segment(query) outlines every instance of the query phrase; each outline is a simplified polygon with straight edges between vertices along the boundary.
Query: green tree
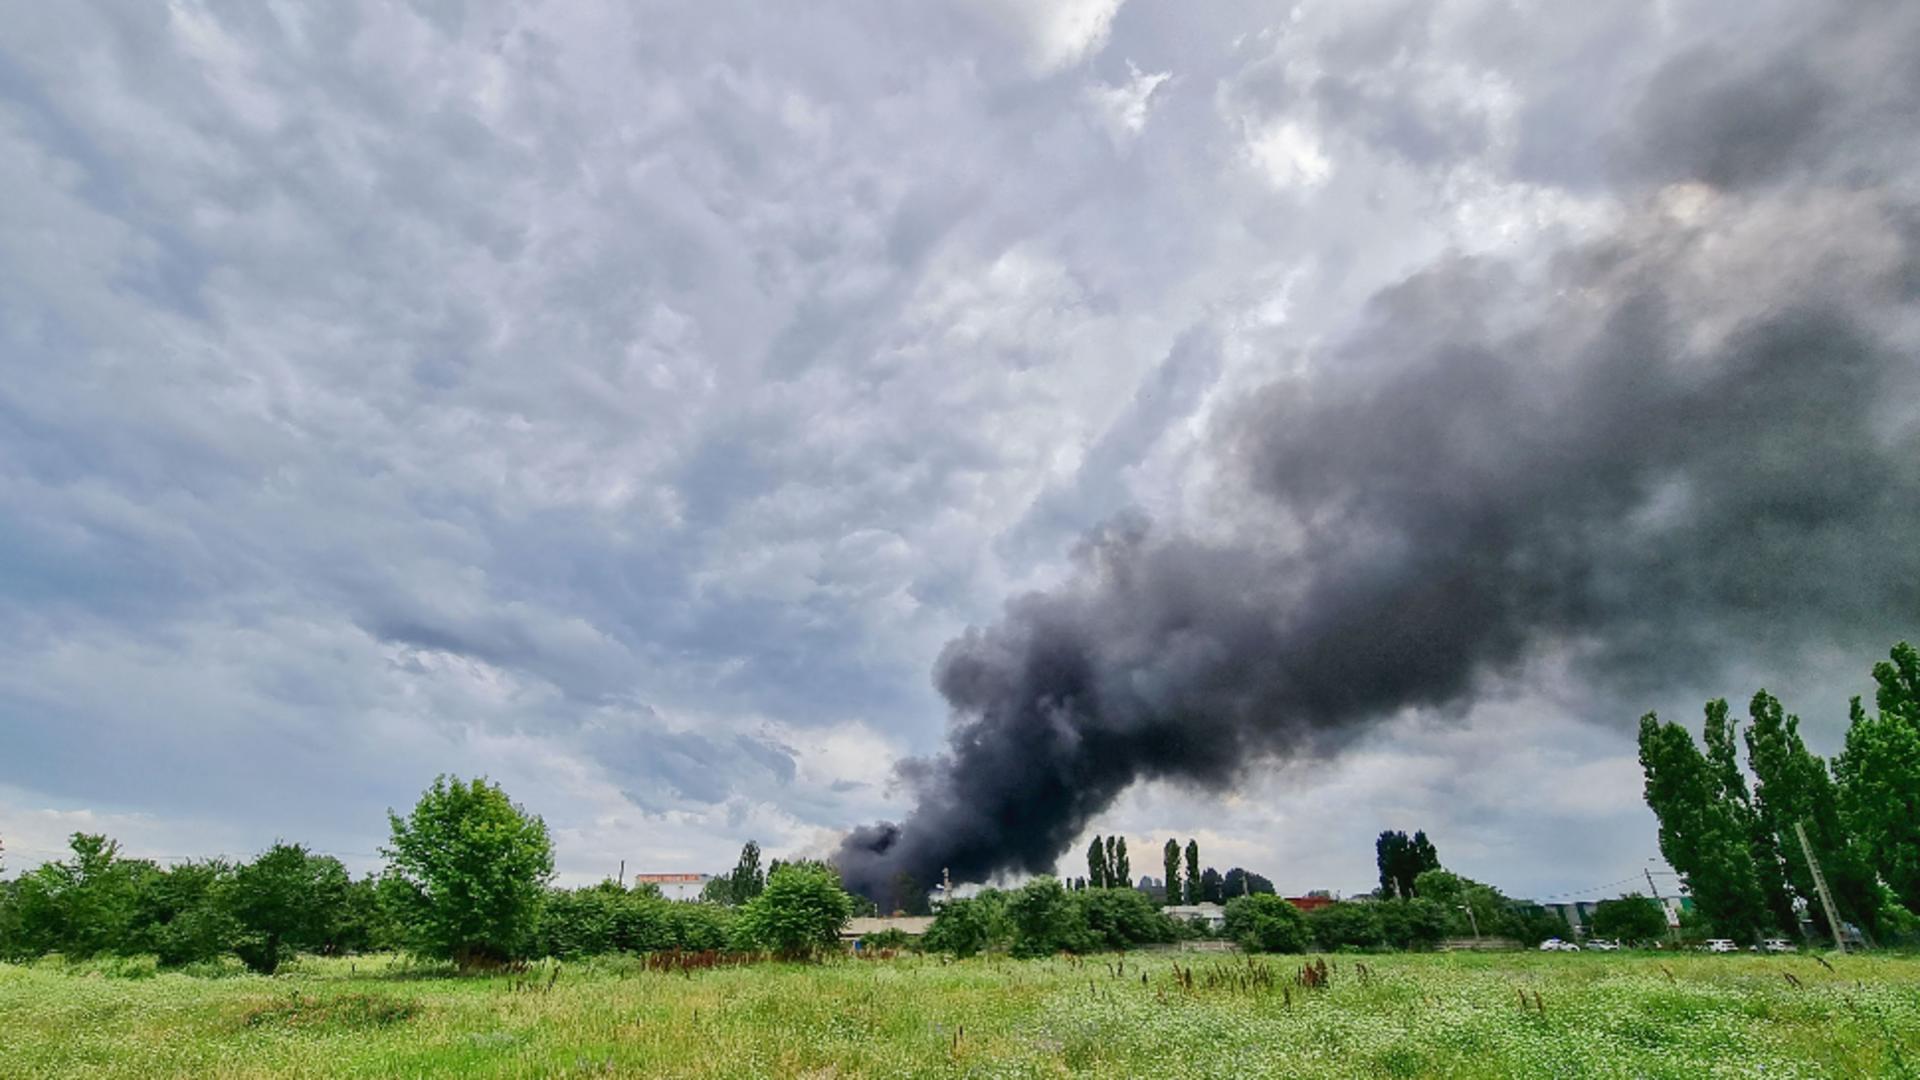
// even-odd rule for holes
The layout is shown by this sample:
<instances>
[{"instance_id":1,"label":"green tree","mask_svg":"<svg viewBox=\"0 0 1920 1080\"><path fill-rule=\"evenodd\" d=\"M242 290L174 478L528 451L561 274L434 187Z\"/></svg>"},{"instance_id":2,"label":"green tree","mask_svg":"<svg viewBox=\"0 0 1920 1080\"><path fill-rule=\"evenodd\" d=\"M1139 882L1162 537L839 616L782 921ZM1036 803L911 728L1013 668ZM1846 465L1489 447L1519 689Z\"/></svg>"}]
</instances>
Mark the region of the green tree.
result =
<instances>
[{"instance_id":1,"label":"green tree","mask_svg":"<svg viewBox=\"0 0 1920 1080\"><path fill-rule=\"evenodd\" d=\"M1877 714L1868 715L1857 698L1851 704L1851 721L1843 752L1834 761L1833 772L1838 785L1842 817L1849 832L1857 841L1864 861L1883 879L1905 910L1920 913L1920 652L1904 641L1894 647L1889 660L1874 665Z\"/></svg>"},{"instance_id":2,"label":"green tree","mask_svg":"<svg viewBox=\"0 0 1920 1080\"><path fill-rule=\"evenodd\" d=\"M1114 844L1115 852L1109 864L1110 879L1108 883L1108 888L1133 888L1135 883L1132 877L1125 837L1118 837L1117 842L1109 841Z\"/></svg>"},{"instance_id":3,"label":"green tree","mask_svg":"<svg viewBox=\"0 0 1920 1080\"><path fill-rule=\"evenodd\" d=\"M1447 913L1433 900L1420 898L1380 901L1373 905L1378 914L1383 936L1388 946L1403 950L1432 948L1447 936Z\"/></svg>"},{"instance_id":4,"label":"green tree","mask_svg":"<svg viewBox=\"0 0 1920 1080\"><path fill-rule=\"evenodd\" d=\"M1762 689L1752 698L1746 740L1751 768L1759 782L1755 800L1756 812L1764 828L1771 832L1785 858L1786 877L1818 921L1824 921L1824 912L1795 824L1800 823L1825 874L1842 918L1855 921L1870 933L1877 932L1881 888L1865 856L1843 825L1838 788L1825 762L1807 749L1798 731L1799 717L1786 714L1780 702ZM1778 923L1789 932L1797 926L1798 920L1791 917Z\"/></svg>"},{"instance_id":5,"label":"green tree","mask_svg":"<svg viewBox=\"0 0 1920 1080\"><path fill-rule=\"evenodd\" d=\"M1738 763L1736 728L1725 699L1715 699L1706 703L1703 730L1705 752L1719 801L1745 837L1759 890L1773 927L1789 930L1798 924L1781 856L1780 836L1749 792L1746 778Z\"/></svg>"},{"instance_id":6,"label":"green tree","mask_svg":"<svg viewBox=\"0 0 1920 1080\"><path fill-rule=\"evenodd\" d=\"M1074 950L1083 943L1084 934L1076 917L1077 911L1072 899L1056 878L1041 875L1008 896L1006 913L1012 934L1011 952L1018 957L1047 956L1065 950Z\"/></svg>"},{"instance_id":7,"label":"green tree","mask_svg":"<svg viewBox=\"0 0 1920 1080\"><path fill-rule=\"evenodd\" d=\"M982 897L950 900L942 906L921 942L926 950L964 957L973 956L990 948L996 940L995 911L993 902Z\"/></svg>"},{"instance_id":8,"label":"green tree","mask_svg":"<svg viewBox=\"0 0 1920 1080\"><path fill-rule=\"evenodd\" d=\"M228 908L227 892L234 869L222 860L186 861L149 877L136 896L130 936L137 950L154 954L161 964L171 966L211 960L233 949L239 928Z\"/></svg>"},{"instance_id":9,"label":"green tree","mask_svg":"<svg viewBox=\"0 0 1920 1080\"><path fill-rule=\"evenodd\" d=\"M1199 851L1196 840L1190 838L1186 846L1186 867L1185 896L1188 904L1197 904L1203 899L1202 882L1203 869L1200 864Z\"/></svg>"},{"instance_id":10,"label":"green tree","mask_svg":"<svg viewBox=\"0 0 1920 1080\"><path fill-rule=\"evenodd\" d=\"M145 881L160 872L151 862L121 858L118 843L102 835L75 833L70 838L71 859L48 862L17 880L12 897L14 940L10 947L15 955L25 956L57 951L76 958L132 950L138 897Z\"/></svg>"},{"instance_id":11,"label":"green tree","mask_svg":"<svg viewBox=\"0 0 1920 1080\"><path fill-rule=\"evenodd\" d=\"M765 888L766 878L760 866L761 851L756 841L750 839L743 847L738 861L728 881L728 891L731 902L736 905L747 904Z\"/></svg>"},{"instance_id":12,"label":"green tree","mask_svg":"<svg viewBox=\"0 0 1920 1080\"><path fill-rule=\"evenodd\" d=\"M1175 939L1176 928L1145 894L1134 889L1111 888L1102 890L1090 890L1072 898L1076 908L1076 922L1085 928L1086 941L1077 943L1077 948L1123 950L1141 944L1170 942Z\"/></svg>"},{"instance_id":13,"label":"green tree","mask_svg":"<svg viewBox=\"0 0 1920 1080\"><path fill-rule=\"evenodd\" d=\"M392 839L385 852L392 876L410 886L409 928L416 947L427 954L451 958L463 968L506 961L524 955L531 942L546 885L554 873L551 844L545 822L513 803L500 787L478 778L466 783L443 775L435 780L406 819L389 811Z\"/></svg>"},{"instance_id":14,"label":"green tree","mask_svg":"<svg viewBox=\"0 0 1920 1080\"><path fill-rule=\"evenodd\" d=\"M1385 830L1376 838L1376 860L1380 883L1378 895L1382 898L1411 898L1415 880L1421 872L1440 868L1437 852L1423 831L1417 831L1411 838L1403 831Z\"/></svg>"},{"instance_id":15,"label":"green tree","mask_svg":"<svg viewBox=\"0 0 1920 1080\"><path fill-rule=\"evenodd\" d=\"M1163 864L1165 876L1165 902L1169 907L1182 904L1181 871L1181 849L1176 839L1169 837L1163 850Z\"/></svg>"},{"instance_id":16,"label":"green tree","mask_svg":"<svg viewBox=\"0 0 1920 1080\"><path fill-rule=\"evenodd\" d=\"M1600 901L1595 907L1590 929L1596 936L1628 942L1654 942L1666 937L1667 930L1666 913L1659 903L1638 894L1631 894L1623 898Z\"/></svg>"},{"instance_id":17,"label":"green tree","mask_svg":"<svg viewBox=\"0 0 1920 1080\"><path fill-rule=\"evenodd\" d=\"M235 949L251 970L272 975L284 959L299 951L318 950L332 938L346 913L350 879L341 863L335 858L313 855L300 845L277 843L258 858L234 871L229 888L229 908L240 929Z\"/></svg>"},{"instance_id":18,"label":"green tree","mask_svg":"<svg viewBox=\"0 0 1920 1080\"><path fill-rule=\"evenodd\" d=\"M1207 867L1202 874L1200 891L1202 901L1212 903L1222 903L1225 898L1223 894L1223 878L1215 868Z\"/></svg>"},{"instance_id":19,"label":"green tree","mask_svg":"<svg viewBox=\"0 0 1920 1080\"><path fill-rule=\"evenodd\" d=\"M1772 920L1753 859L1750 830L1723 796L1723 787L1712 766L1685 730L1648 712L1640 721L1639 756L1645 777L1645 799L1658 819L1661 854L1683 877L1698 908L1711 923L1728 937L1751 942Z\"/></svg>"},{"instance_id":20,"label":"green tree","mask_svg":"<svg viewBox=\"0 0 1920 1080\"><path fill-rule=\"evenodd\" d=\"M808 959L837 946L840 932L852 916L853 902L834 870L816 863L790 863L768 878L764 891L742 908L734 926L736 942L746 948L766 950L788 959Z\"/></svg>"},{"instance_id":21,"label":"green tree","mask_svg":"<svg viewBox=\"0 0 1920 1080\"><path fill-rule=\"evenodd\" d=\"M1088 848L1088 883L1091 888L1105 888L1108 876L1108 865L1107 848L1102 837L1096 834Z\"/></svg>"},{"instance_id":22,"label":"green tree","mask_svg":"<svg viewBox=\"0 0 1920 1080\"><path fill-rule=\"evenodd\" d=\"M1222 887L1223 895L1229 897L1259 893L1275 893L1276 891L1271 881L1264 876L1239 867L1233 867L1223 876Z\"/></svg>"},{"instance_id":23,"label":"green tree","mask_svg":"<svg viewBox=\"0 0 1920 1080\"><path fill-rule=\"evenodd\" d=\"M1338 902L1307 913L1306 918L1316 944L1322 951L1332 951L1344 948L1373 948L1386 944L1386 932L1380 908L1387 903Z\"/></svg>"},{"instance_id":24,"label":"green tree","mask_svg":"<svg viewBox=\"0 0 1920 1080\"><path fill-rule=\"evenodd\" d=\"M1305 916L1290 902L1271 894L1259 894L1231 899L1225 906L1225 930L1227 935L1249 951L1298 953L1306 951L1312 938Z\"/></svg>"}]
</instances>

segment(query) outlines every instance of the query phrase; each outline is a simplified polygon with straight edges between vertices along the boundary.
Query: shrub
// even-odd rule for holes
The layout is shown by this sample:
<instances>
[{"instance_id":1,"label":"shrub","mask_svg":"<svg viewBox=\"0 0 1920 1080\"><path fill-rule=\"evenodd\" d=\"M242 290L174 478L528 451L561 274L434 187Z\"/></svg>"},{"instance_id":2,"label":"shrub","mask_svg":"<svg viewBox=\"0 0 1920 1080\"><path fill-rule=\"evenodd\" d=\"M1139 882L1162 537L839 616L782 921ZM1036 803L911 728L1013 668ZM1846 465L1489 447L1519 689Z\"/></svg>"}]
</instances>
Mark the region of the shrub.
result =
<instances>
[{"instance_id":1,"label":"shrub","mask_svg":"<svg viewBox=\"0 0 1920 1080\"><path fill-rule=\"evenodd\" d=\"M962 957L973 956L1005 941L1007 928L1005 918L1005 894L987 889L974 898L949 900L941 906L922 941L923 947L930 951L947 953Z\"/></svg>"},{"instance_id":2,"label":"shrub","mask_svg":"<svg viewBox=\"0 0 1920 1080\"><path fill-rule=\"evenodd\" d=\"M1290 902L1271 894L1258 894L1231 899L1225 906L1226 934L1250 951L1271 952L1305 952L1311 939L1305 916Z\"/></svg>"},{"instance_id":3,"label":"shrub","mask_svg":"<svg viewBox=\"0 0 1920 1080\"><path fill-rule=\"evenodd\" d=\"M769 875L763 892L741 907L733 929L737 947L750 950L766 950L787 958L806 958L838 945L838 934L850 918L854 903L832 870L815 864L788 864Z\"/></svg>"},{"instance_id":4,"label":"shrub","mask_svg":"<svg viewBox=\"0 0 1920 1080\"><path fill-rule=\"evenodd\" d=\"M1043 875L1010 894L1007 901L1007 916L1012 932L1011 950L1014 956L1030 957L1051 955L1064 950L1071 951L1084 949L1086 935L1076 906L1058 879Z\"/></svg>"},{"instance_id":5,"label":"shrub","mask_svg":"<svg viewBox=\"0 0 1920 1080\"><path fill-rule=\"evenodd\" d=\"M1072 894L1077 922L1085 929L1079 947L1087 951L1103 949L1123 950L1139 944L1168 942L1176 938L1177 932L1172 922L1145 893L1129 887L1088 890Z\"/></svg>"},{"instance_id":6,"label":"shrub","mask_svg":"<svg viewBox=\"0 0 1920 1080\"><path fill-rule=\"evenodd\" d=\"M1386 933L1379 903L1343 902L1323 907L1308 914L1307 921L1314 940L1319 948L1326 951L1334 951L1343 948L1376 948L1386 944Z\"/></svg>"},{"instance_id":7,"label":"shrub","mask_svg":"<svg viewBox=\"0 0 1920 1080\"><path fill-rule=\"evenodd\" d=\"M1385 943L1394 949L1407 950L1433 948L1447 935L1447 913L1433 899L1417 898L1380 901L1372 905L1377 914Z\"/></svg>"},{"instance_id":8,"label":"shrub","mask_svg":"<svg viewBox=\"0 0 1920 1080\"><path fill-rule=\"evenodd\" d=\"M393 878L402 883L401 896L407 908L410 937L415 947L428 955L450 958L463 968L514 959L525 954L532 944L545 887L553 872L551 845L544 821L512 803L498 785L443 776L436 779L407 818L391 813L392 845L386 850Z\"/></svg>"},{"instance_id":9,"label":"shrub","mask_svg":"<svg viewBox=\"0 0 1920 1080\"><path fill-rule=\"evenodd\" d=\"M297 951L318 949L328 942L346 911L350 880L342 864L336 858L310 855L302 846L277 843L254 861L235 870L227 889L230 899L229 909L239 929L235 950L252 970L271 975L285 958Z\"/></svg>"}]
</instances>

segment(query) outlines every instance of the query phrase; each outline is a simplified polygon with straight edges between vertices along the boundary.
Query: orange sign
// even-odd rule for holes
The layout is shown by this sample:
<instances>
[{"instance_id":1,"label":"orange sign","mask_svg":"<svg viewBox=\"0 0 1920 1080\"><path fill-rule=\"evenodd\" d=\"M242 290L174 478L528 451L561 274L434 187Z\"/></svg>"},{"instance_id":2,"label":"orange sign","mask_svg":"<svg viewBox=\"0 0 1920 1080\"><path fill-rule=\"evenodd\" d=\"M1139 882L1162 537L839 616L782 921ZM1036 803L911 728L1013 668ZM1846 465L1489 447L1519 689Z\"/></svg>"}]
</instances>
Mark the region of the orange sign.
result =
<instances>
[{"instance_id":1,"label":"orange sign","mask_svg":"<svg viewBox=\"0 0 1920 1080\"><path fill-rule=\"evenodd\" d=\"M632 880L636 883L671 884L701 884L707 876L696 873L641 873L632 876Z\"/></svg>"}]
</instances>

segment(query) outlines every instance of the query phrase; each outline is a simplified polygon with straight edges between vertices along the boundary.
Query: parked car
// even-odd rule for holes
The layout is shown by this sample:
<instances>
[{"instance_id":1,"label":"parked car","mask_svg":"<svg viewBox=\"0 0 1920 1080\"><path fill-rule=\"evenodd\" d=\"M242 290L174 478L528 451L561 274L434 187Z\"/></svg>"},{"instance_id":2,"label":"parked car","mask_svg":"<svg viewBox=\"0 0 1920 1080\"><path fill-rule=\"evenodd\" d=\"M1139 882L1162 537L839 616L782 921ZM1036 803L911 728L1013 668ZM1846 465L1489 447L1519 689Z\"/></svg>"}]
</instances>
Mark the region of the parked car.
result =
<instances>
[{"instance_id":1,"label":"parked car","mask_svg":"<svg viewBox=\"0 0 1920 1080\"><path fill-rule=\"evenodd\" d=\"M1585 947L1590 950L1605 951L1615 951L1621 948L1620 942L1614 940L1598 938L1588 940Z\"/></svg>"},{"instance_id":2,"label":"parked car","mask_svg":"<svg viewBox=\"0 0 1920 1080\"><path fill-rule=\"evenodd\" d=\"M1703 950L1712 953L1730 953L1737 952L1737 947L1734 942L1729 939L1710 939L1705 942Z\"/></svg>"},{"instance_id":3,"label":"parked car","mask_svg":"<svg viewBox=\"0 0 1920 1080\"><path fill-rule=\"evenodd\" d=\"M1541 951L1548 951L1569 952L1580 951L1580 946L1557 938L1552 938L1542 942L1539 947Z\"/></svg>"},{"instance_id":4,"label":"parked car","mask_svg":"<svg viewBox=\"0 0 1920 1080\"><path fill-rule=\"evenodd\" d=\"M1760 943L1758 950L1769 953L1788 953L1796 951L1794 946L1787 939L1777 938L1769 938Z\"/></svg>"}]
</instances>

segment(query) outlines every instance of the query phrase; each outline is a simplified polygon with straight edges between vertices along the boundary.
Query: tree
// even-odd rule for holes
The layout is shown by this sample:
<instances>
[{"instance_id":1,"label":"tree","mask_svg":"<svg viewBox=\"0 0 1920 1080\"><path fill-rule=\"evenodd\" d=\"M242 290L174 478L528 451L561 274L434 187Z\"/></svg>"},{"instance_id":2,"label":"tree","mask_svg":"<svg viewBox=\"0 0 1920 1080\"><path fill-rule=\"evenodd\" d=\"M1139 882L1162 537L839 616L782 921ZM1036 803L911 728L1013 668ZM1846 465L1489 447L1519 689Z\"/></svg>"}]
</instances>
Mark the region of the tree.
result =
<instances>
[{"instance_id":1,"label":"tree","mask_svg":"<svg viewBox=\"0 0 1920 1080\"><path fill-rule=\"evenodd\" d=\"M1306 918L1316 944L1322 951L1333 951L1343 948L1374 948L1386 943L1386 934L1380 909L1385 903L1338 902L1307 913Z\"/></svg>"},{"instance_id":2,"label":"tree","mask_svg":"<svg viewBox=\"0 0 1920 1080\"><path fill-rule=\"evenodd\" d=\"M1201 902L1203 898L1201 886L1203 871L1199 861L1199 851L1196 840L1190 838L1186 846L1186 881L1185 894L1188 904L1195 904Z\"/></svg>"},{"instance_id":3,"label":"tree","mask_svg":"<svg viewBox=\"0 0 1920 1080\"><path fill-rule=\"evenodd\" d=\"M1275 893L1275 889L1271 881L1264 876L1239 867L1228 870L1222 881L1222 894L1228 898L1255 893Z\"/></svg>"},{"instance_id":4,"label":"tree","mask_svg":"<svg viewBox=\"0 0 1920 1080\"><path fill-rule=\"evenodd\" d=\"M1181 849L1176 839L1169 837L1163 850L1163 863L1165 875L1165 903L1169 906L1176 906L1182 904L1181 875L1180 871L1181 859Z\"/></svg>"},{"instance_id":5,"label":"tree","mask_svg":"<svg viewBox=\"0 0 1920 1080\"><path fill-rule=\"evenodd\" d=\"M1056 879L1050 876L1040 876L1009 895L1006 912L1012 933L1012 954L1019 957L1047 956L1065 950L1074 950L1082 938L1072 899Z\"/></svg>"},{"instance_id":6,"label":"tree","mask_svg":"<svg viewBox=\"0 0 1920 1080\"><path fill-rule=\"evenodd\" d=\"M1385 941L1392 948L1404 950L1431 948L1447 936L1447 914L1436 901L1421 897L1412 899L1384 900L1371 905L1376 909Z\"/></svg>"},{"instance_id":7,"label":"tree","mask_svg":"<svg viewBox=\"0 0 1920 1080\"><path fill-rule=\"evenodd\" d=\"M1223 895L1223 878L1215 868L1207 867L1203 873L1201 880L1200 892L1202 902L1221 903L1225 899Z\"/></svg>"},{"instance_id":8,"label":"tree","mask_svg":"<svg viewBox=\"0 0 1920 1080\"><path fill-rule=\"evenodd\" d=\"M1250 951L1299 953L1306 950L1311 940L1311 934L1304 915L1293 904L1271 893L1233 898L1227 903L1225 913L1225 928L1227 935Z\"/></svg>"},{"instance_id":9,"label":"tree","mask_svg":"<svg viewBox=\"0 0 1920 1080\"><path fill-rule=\"evenodd\" d=\"M1602 900L1595 907L1590 929L1596 936L1628 942L1644 942L1660 940L1667 934L1666 914L1660 904L1636 893L1619 899Z\"/></svg>"},{"instance_id":10,"label":"tree","mask_svg":"<svg viewBox=\"0 0 1920 1080\"><path fill-rule=\"evenodd\" d=\"M1134 889L1111 888L1103 890L1093 890L1074 896L1076 931L1084 927L1084 940L1075 940L1072 947L1089 951L1105 949L1124 950L1135 945L1173 941L1177 929L1146 895Z\"/></svg>"},{"instance_id":11,"label":"tree","mask_svg":"<svg viewBox=\"0 0 1920 1080\"><path fill-rule=\"evenodd\" d=\"M72 859L45 863L16 881L11 902L14 941L8 947L15 955L26 956L58 951L75 958L129 950L139 893L145 881L160 872L151 862L120 858L118 843L102 835L74 833L69 840Z\"/></svg>"},{"instance_id":12,"label":"tree","mask_svg":"<svg viewBox=\"0 0 1920 1080\"><path fill-rule=\"evenodd\" d=\"M1125 837L1119 837L1116 843L1110 839L1115 851L1109 866L1110 876L1108 888L1130 888L1134 887Z\"/></svg>"},{"instance_id":13,"label":"tree","mask_svg":"<svg viewBox=\"0 0 1920 1080\"><path fill-rule=\"evenodd\" d=\"M228 908L227 894L234 869L222 860L185 861L150 877L136 895L129 937L135 950L153 953L162 965L172 966L211 960L231 950L239 930Z\"/></svg>"},{"instance_id":14,"label":"tree","mask_svg":"<svg viewBox=\"0 0 1920 1080\"><path fill-rule=\"evenodd\" d=\"M1379 896L1383 899L1396 897L1409 898L1413 895L1414 882L1420 873L1440 867L1437 852L1423 831L1417 831L1410 839L1404 831L1387 830L1380 833L1376 841L1376 860L1380 878Z\"/></svg>"},{"instance_id":15,"label":"tree","mask_svg":"<svg viewBox=\"0 0 1920 1080\"><path fill-rule=\"evenodd\" d=\"M1108 866L1107 849L1101 836L1095 835L1088 850L1088 873L1087 880L1090 888L1105 888Z\"/></svg>"},{"instance_id":16,"label":"tree","mask_svg":"<svg viewBox=\"0 0 1920 1080\"><path fill-rule=\"evenodd\" d=\"M229 889L230 910L239 927L236 950L252 971L272 975L285 958L302 950L317 950L331 939L346 912L350 880L343 865L336 858L311 855L304 847L281 842L234 872Z\"/></svg>"},{"instance_id":17,"label":"tree","mask_svg":"<svg viewBox=\"0 0 1920 1080\"><path fill-rule=\"evenodd\" d=\"M1710 764L1684 729L1648 713L1640 720L1639 755L1645 778L1645 799L1658 819L1661 854L1682 876L1699 909L1712 924L1728 937L1751 942L1771 919L1750 846L1751 832L1724 797L1724 788Z\"/></svg>"},{"instance_id":18,"label":"tree","mask_svg":"<svg viewBox=\"0 0 1920 1080\"><path fill-rule=\"evenodd\" d=\"M744 905L760 894L766 884L766 877L761 868L760 861L761 851L757 843L750 839L744 845L737 863L728 881L728 892L733 904Z\"/></svg>"},{"instance_id":19,"label":"tree","mask_svg":"<svg viewBox=\"0 0 1920 1080\"><path fill-rule=\"evenodd\" d=\"M392 839L385 851L391 875L411 887L409 928L417 946L423 953L451 958L463 968L506 961L523 955L529 946L546 885L554 873L551 844L545 822L512 802L500 787L479 778L466 782L444 775L435 779L407 819L389 811Z\"/></svg>"},{"instance_id":20,"label":"tree","mask_svg":"<svg viewBox=\"0 0 1920 1080\"><path fill-rule=\"evenodd\" d=\"M1908 911L1920 912L1920 652L1904 641L1893 648L1890 660L1874 665L1877 714L1869 716L1855 697L1851 705L1851 721L1843 750L1833 764L1844 824L1858 843L1862 857Z\"/></svg>"},{"instance_id":21,"label":"tree","mask_svg":"<svg viewBox=\"0 0 1920 1080\"><path fill-rule=\"evenodd\" d=\"M1797 923L1782 862L1780 838L1752 797L1736 756L1736 725L1723 698L1706 703L1703 736L1706 758L1719 802L1745 838L1760 893L1774 926L1791 930Z\"/></svg>"},{"instance_id":22,"label":"tree","mask_svg":"<svg viewBox=\"0 0 1920 1080\"><path fill-rule=\"evenodd\" d=\"M942 906L923 938L922 943L928 951L943 952L962 957L973 956L991 947L996 938L996 921L999 914L994 901L983 894L972 898L951 900Z\"/></svg>"},{"instance_id":23,"label":"tree","mask_svg":"<svg viewBox=\"0 0 1920 1080\"><path fill-rule=\"evenodd\" d=\"M1756 815L1785 858L1785 877L1819 922L1825 921L1823 908L1795 824L1803 827L1843 918L1856 921L1871 934L1877 930L1881 888L1863 852L1843 826L1837 786L1825 762L1807 749L1798 731L1799 717L1786 714L1779 700L1762 690L1752 698L1746 739L1750 765L1759 783L1755 799ZM1789 909L1789 917L1778 922L1787 930L1798 926Z\"/></svg>"},{"instance_id":24,"label":"tree","mask_svg":"<svg viewBox=\"0 0 1920 1080\"><path fill-rule=\"evenodd\" d=\"M836 873L824 865L798 863L784 866L768 878L763 891L743 907L735 924L735 940L744 947L769 951L788 959L810 958L837 945L840 932L852 916L853 902Z\"/></svg>"}]
</instances>

